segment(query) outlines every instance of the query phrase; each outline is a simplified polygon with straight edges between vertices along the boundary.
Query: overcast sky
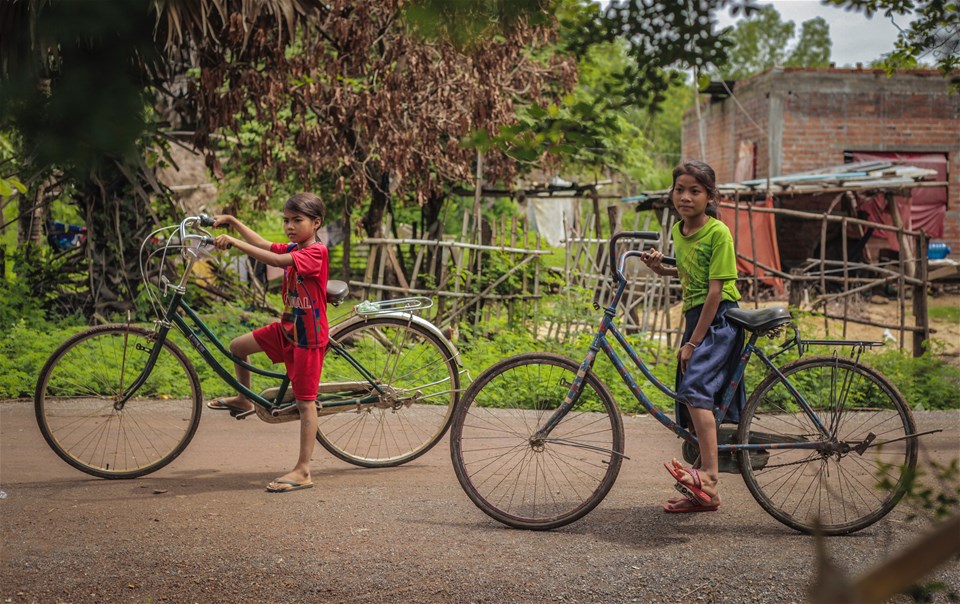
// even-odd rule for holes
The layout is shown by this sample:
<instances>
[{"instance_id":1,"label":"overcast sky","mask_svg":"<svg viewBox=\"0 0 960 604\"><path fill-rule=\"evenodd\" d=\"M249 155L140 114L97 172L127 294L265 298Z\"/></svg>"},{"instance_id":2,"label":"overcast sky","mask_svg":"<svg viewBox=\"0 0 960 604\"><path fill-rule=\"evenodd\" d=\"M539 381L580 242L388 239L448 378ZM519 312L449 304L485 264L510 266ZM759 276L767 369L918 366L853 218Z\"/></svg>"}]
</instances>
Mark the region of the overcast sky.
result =
<instances>
[{"instance_id":1,"label":"overcast sky","mask_svg":"<svg viewBox=\"0 0 960 604\"><path fill-rule=\"evenodd\" d=\"M798 36L802 22L818 16L824 18L829 26L832 43L831 59L838 67L853 66L858 62L866 65L893 50L898 33L897 27L881 14L875 14L870 20L861 12L849 11L821 4L818 0L761 0L756 3L761 6L773 5L780 14L783 21L794 21ZM721 12L717 14L719 24L722 28L735 22L728 13ZM901 16L896 22L900 27L906 28L910 20Z\"/></svg>"}]
</instances>

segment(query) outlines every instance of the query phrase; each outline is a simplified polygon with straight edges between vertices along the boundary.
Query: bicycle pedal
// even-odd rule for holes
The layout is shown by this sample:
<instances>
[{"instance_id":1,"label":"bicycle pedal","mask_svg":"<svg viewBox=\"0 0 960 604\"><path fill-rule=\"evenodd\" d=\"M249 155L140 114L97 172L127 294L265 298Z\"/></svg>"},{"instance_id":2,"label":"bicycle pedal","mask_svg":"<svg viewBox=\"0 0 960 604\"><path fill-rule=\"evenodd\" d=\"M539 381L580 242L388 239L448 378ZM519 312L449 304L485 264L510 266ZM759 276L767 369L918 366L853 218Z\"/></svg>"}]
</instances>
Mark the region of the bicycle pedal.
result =
<instances>
[{"instance_id":1,"label":"bicycle pedal","mask_svg":"<svg viewBox=\"0 0 960 604\"><path fill-rule=\"evenodd\" d=\"M256 408L245 411L239 411L231 410L230 415L238 420L242 420L255 413Z\"/></svg>"}]
</instances>

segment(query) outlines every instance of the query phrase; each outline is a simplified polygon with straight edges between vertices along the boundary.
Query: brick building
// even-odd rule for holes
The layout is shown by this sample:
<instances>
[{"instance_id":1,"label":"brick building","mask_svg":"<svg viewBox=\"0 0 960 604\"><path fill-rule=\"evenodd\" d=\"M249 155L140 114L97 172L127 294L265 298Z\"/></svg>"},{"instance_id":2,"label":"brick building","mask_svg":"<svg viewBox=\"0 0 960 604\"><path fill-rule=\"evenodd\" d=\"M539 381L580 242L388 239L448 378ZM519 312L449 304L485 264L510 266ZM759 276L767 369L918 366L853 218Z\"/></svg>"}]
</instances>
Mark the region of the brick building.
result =
<instances>
[{"instance_id":1,"label":"brick building","mask_svg":"<svg viewBox=\"0 0 960 604\"><path fill-rule=\"evenodd\" d=\"M730 97L725 87L712 87L709 103L702 99L701 117L705 143L705 161L715 168L719 182L727 182L816 170L873 155L892 157L899 153L921 162L929 160L937 164L949 187L938 191L943 234L939 237L953 247L955 258L960 252L960 95L949 92L947 80L937 71L904 71L889 77L882 71L841 69L776 68L745 80L727 84L735 97ZM700 158L700 126L695 111L690 109L684 117L683 156L689 158Z\"/></svg>"}]
</instances>

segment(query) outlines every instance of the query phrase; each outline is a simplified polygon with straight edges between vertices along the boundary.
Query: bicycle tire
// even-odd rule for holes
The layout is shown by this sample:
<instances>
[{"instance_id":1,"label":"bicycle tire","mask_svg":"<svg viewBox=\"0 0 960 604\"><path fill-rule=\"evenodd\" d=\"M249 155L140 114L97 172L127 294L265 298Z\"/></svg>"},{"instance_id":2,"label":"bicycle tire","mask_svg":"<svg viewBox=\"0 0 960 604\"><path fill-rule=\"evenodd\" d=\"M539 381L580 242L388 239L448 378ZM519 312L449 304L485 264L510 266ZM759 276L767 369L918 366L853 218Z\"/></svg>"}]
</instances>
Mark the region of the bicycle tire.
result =
<instances>
[{"instance_id":1,"label":"bicycle tire","mask_svg":"<svg viewBox=\"0 0 960 604\"><path fill-rule=\"evenodd\" d=\"M739 452L741 474L750 492L765 511L784 524L800 532L833 535L849 534L868 527L889 513L903 496L916 467L917 447L913 417L898 389L876 370L848 359L828 356L802 358L783 366L780 371L809 403L831 435L832 451L772 448L777 443L798 443L824 439L809 417L798 411L799 406L778 375L772 373L757 388L748 401L738 432L738 443L771 443L771 448L750 454L744 450Z\"/></svg>"},{"instance_id":2,"label":"bicycle tire","mask_svg":"<svg viewBox=\"0 0 960 604\"><path fill-rule=\"evenodd\" d=\"M460 390L460 376L457 358L441 337L425 327L401 317L375 317L347 324L331 336L379 380L386 393L377 405L327 414L322 410L318 425L317 439L324 448L339 459L363 467L393 467L409 462L429 451L443 436L449 427ZM361 382L369 384L347 361L328 349L324 364L321 382ZM377 392L368 385L367 395ZM355 398L355 392L344 397Z\"/></svg>"},{"instance_id":3,"label":"bicycle tire","mask_svg":"<svg viewBox=\"0 0 960 604\"><path fill-rule=\"evenodd\" d=\"M544 442L530 438L565 398L579 371L579 364L563 356L544 353L527 353L504 359L483 372L468 388L457 407L451 430L451 454L456 475L462 487L474 504L490 517L510 527L534 530L546 530L561 527L582 518L599 504L612 488L621 466L624 442L622 421L611 393L591 370L582 377L583 390L576 406L556 426Z\"/></svg>"},{"instance_id":4,"label":"bicycle tire","mask_svg":"<svg viewBox=\"0 0 960 604\"><path fill-rule=\"evenodd\" d=\"M153 347L155 334L150 330L130 325L104 325L87 329L64 341L50 356L39 374L34 397L36 417L43 437L56 454L70 465L88 474L106 479L127 479L143 476L166 466L184 450L195 434L200 420L202 397L200 383L195 370L186 355L169 340L165 341L148 379L120 411L114 408L114 402L142 371Z\"/></svg>"}]
</instances>

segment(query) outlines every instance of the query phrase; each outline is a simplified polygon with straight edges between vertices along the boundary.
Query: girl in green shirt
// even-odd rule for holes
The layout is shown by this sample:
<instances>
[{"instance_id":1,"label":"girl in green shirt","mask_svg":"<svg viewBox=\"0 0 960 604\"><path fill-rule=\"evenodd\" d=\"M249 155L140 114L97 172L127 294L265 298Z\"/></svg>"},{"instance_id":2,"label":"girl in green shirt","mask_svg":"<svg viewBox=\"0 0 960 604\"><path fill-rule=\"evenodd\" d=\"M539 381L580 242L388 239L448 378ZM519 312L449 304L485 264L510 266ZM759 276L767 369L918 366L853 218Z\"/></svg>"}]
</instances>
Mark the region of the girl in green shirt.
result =
<instances>
[{"instance_id":1,"label":"girl in green shirt","mask_svg":"<svg viewBox=\"0 0 960 604\"><path fill-rule=\"evenodd\" d=\"M702 162L689 160L674 169L671 196L675 209L682 219L671 229L677 264L674 268L662 264L663 254L649 249L642 258L646 265L657 274L679 277L682 285L685 332L677 356L677 414L679 423L687 427L691 424L698 438L700 451L699 469L685 467L676 459L664 465L677 482L676 487L685 497L671 500L663 507L669 513L716 511L720 503L718 487L719 469L715 409L720 407L722 394L737 363L744 341L742 329L728 322L724 316L729 309L736 308L740 295L734 283L737 277L736 258L733 239L727 226L716 217L719 197L713 168ZM736 422L745 402L741 385L728 411L725 420Z\"/></svg>"}]
</instances>

